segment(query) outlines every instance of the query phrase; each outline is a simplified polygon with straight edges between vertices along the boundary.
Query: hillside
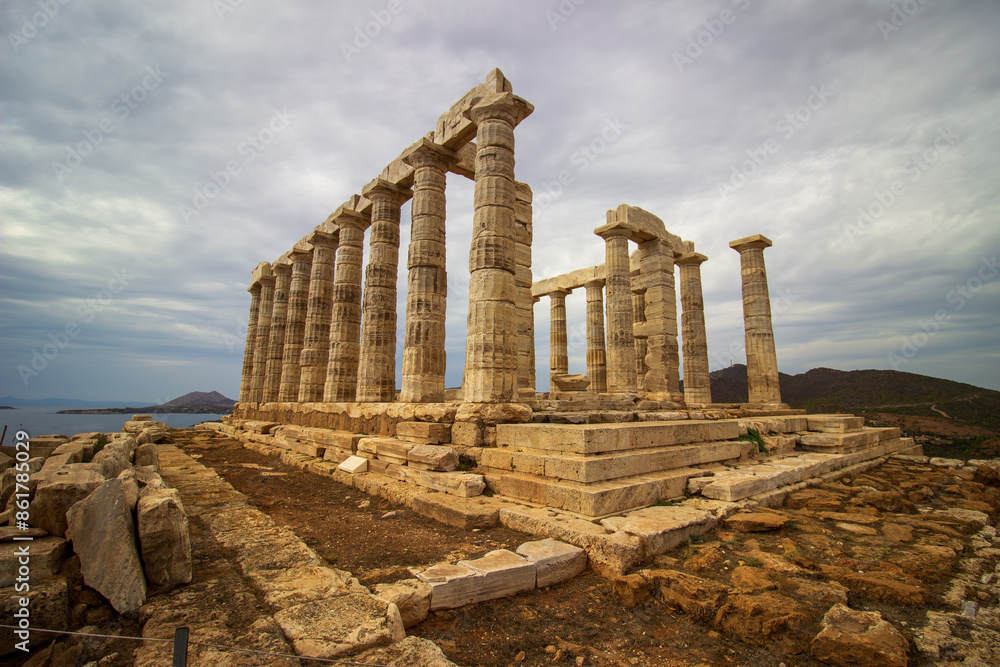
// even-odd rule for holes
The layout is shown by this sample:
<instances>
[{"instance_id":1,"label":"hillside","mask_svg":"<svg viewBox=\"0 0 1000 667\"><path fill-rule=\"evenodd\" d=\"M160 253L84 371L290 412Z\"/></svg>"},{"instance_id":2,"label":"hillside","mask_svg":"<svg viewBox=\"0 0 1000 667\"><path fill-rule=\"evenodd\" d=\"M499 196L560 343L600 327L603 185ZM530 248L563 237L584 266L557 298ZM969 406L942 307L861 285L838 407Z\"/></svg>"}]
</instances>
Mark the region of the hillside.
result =
<instances>
[{"instance_id":1,"label":"hillside","mask_svg":"<svg viewBox=\"0 0 1000 667\"><path fill-rule=\"evenodd\" d=\"M208 392L199 392L195 391L184 395L159 405L134 407L97 408L59 411L59 414L119 414L142 413L168 413L223 414L230 413L236 402L216 391Z\"/></svg>"},{"instance_id":2,"label":"hillside","mask_svg":"<svg viewBox=\"0 0 1000 667\"><path fill-rule=\"evenodd\" d=\"M161 409L171 407L175 408L180 407L225 407L230 409L237 402L226 397L217 391L207 392L202 392L194 391L157 406Z\"/></svg>"},{"instance_id":3,"label":"hillside","mask_svg":"<svg viewBox=\"0 0 1000 667\"><path fill-rule=\"evenodd\" d=\"M782 399L792 407L807 409L813 412L843 411L848 412L865 412L876 411L936 418L944 417L1000 432L1000 392L953 381L893 370L869 370L843 371L826 368L817 368L798 375L779 374ZM723 403L747 402L746 365L734 365L710 374L713 401Z\"/></svg>"}]
</instances>

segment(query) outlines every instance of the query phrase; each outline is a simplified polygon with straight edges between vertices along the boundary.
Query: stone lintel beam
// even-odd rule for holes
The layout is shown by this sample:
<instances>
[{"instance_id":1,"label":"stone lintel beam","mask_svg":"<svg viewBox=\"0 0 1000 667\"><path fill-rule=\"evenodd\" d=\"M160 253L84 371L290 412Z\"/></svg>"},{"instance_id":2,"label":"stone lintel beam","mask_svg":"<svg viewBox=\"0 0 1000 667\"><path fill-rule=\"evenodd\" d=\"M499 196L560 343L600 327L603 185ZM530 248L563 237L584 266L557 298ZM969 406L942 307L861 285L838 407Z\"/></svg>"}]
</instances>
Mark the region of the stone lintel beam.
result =
<instances>
[{"instance_id":1,"label":"stone lintel beam","mask_svg":"<svg viewBox=\"0 0 1000 667\"><path fill-rule=\"evenodd\" d=\"M400 159L406 164L412 168L414 166L412 158L417 153L423 151L429 151L439 156L446 165L456 162L461 158L459 152L444 147L437 144L429 137L425 136L410 146L400 155ZM475 155L474 150L472 156L474 162Z\"/></svg>"},{"instance_id":2,"label":"stone lintel beam","mask_svg":"<svg viewBox=\"0 0 1000 667\"><path fill-rule=\"evenodd\" d=\"M770 247L773 245L770 239L760 234L750 236L735 240L729 243L729 247L741 252L745 248L758 248L762 249Z\"/></svg>"},{"instance_id":3,"label":"stone lintel beam","mask_svg":"<svg viewBox=\"0 0 1000 667\"><path fill-rule=\"evenodd\" d=\"M707 256L692 251L683 254L675 258L675 264L679 266L698 266L708 260Z\"/></svg>"},{"instance_id":4,"label":"stone lintel beam","mask_svg":"<svg viewBox=\"0 0 1000 667\"><path fill-rule=\"evenodd\" d=\"M499 93L512 92L512 85L497 67L489 73L484 82L469 90L444 113L438 118L434 135L434 142L450 149L457 150L469 142L476 136L477 128L467 116L467 112L486 96Z\"/></svg>"},{"instance_id":5,"label":"stone lintel beam","mask_svg":"<svg viewBox=\"0 0 1000 667\"><path fill-rule=\"evenodd\" d=\"M545 296L556 290L571 291L581 287L585 287L588 282L595 280L605 281L607 277L604 264L576 270L572 272L534 282L531 288L531 293L533 297Z\"/></svg>"},{"instance_id":6,"label":"stone lintel beam","mask_svg":"<svg viewBox=\"0 0 1000 667\"><path fill-rule=\"evenodd\" d=\"M255 285L259 285L262 278L266 279L273 278L273 271L269 262L260 262L253 270L251 274L251 288Z\"/></svg>"}]
</instances>

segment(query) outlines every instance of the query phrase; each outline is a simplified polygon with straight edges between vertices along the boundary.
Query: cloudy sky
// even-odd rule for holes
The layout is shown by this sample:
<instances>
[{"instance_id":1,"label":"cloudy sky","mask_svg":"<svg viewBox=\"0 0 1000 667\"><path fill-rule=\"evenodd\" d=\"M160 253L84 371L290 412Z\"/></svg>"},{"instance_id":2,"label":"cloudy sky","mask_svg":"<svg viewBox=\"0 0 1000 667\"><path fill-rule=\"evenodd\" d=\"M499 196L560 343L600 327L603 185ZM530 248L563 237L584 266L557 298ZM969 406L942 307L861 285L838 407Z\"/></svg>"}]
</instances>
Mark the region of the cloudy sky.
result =
<instances>
[{"instance_id":1,"label":"cloudy sky","mask_svg":"<svg viewBox=\"0 0 1000 667\"><path fill-rule=\"evenodd\" d=\"M604 243L592 233L610 209L624 202L648 209L710 259L702 266L712 370L744 360L738 257L727 242L759 232L775 242L766 252L779 364L787 374L824 366L842 369L893 368L1000 389L1000 162L1000 4L994 0L622 2L588 0L253 2L246 0L9 0L0 11L0 134L3 154L0 187L0 395L160 402L195 389L237 396L253 266L277 258L435 124L437 116L498 66L536 110L517 129L517 177L535 189L533 272L536 279L603 262ZM448 386L459 385L464 356L472 182L449 174L449 257ZM585 372L584 296L581 290L569 297L570 372ZM548 302L535 304L539 389L547 390ZM403 210L403 258L408 237L409 205Z\"/></svg>"}]
</instances>

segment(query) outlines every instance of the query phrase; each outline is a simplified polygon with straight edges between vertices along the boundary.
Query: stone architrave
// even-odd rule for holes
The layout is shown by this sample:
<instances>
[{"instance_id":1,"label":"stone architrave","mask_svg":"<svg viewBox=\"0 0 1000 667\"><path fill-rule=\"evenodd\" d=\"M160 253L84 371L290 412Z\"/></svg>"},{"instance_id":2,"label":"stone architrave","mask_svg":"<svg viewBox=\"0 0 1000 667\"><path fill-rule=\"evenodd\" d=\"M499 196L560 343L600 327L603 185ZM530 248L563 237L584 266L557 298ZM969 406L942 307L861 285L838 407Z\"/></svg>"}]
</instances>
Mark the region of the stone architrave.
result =
<instances>
[{"instance_id":1,"label":"stone architrave","mask_svg":"<svg viewBox=\"0 0 1000 667\"><path fill-rule=\"evenodd\" d=\"M356 398L357 402L391 402L395 400L395 361L397 318L396 306L399 245L400 241L400 206L413 195L410 190L381 179L377 179L364 187L363 194L371 200L370 255L366 273L363 297L363 315L360 336L360 360Z\"/></svg>"},{"instance_id":2,"label":"stone architrave","mask_svg":"<svg viewBox=\"0 0 1000 667\"><path fill-rule=\"evenodd\" d=\"M555 378L568 374L568 348L565 298L571 292L562 290L554 290L548 294L550 301L550 391L556 391Z\"/></svg>"},{"instance_id":3,"label":"stone architrave","mask_svg":"<svg viewBox=\"0 0 1000 667\"><path fill-rule=\"evenodd\" d=\"M285 350L283 354L278 402L293 403L298 401L300 386L300 363L305 333L312 259L312 247L304 243L295 245L290 254L292 269L288 300L285 335Z\"/></svg>"},{"instance_id":4,"label":"stone architrave","mask_svg":"<svg viewBox=\"0 0 1000 667\"><path fill-rule=\"evenodd\" d=\"M532 219L532 204L533 194L530 187L525 183L515 182L515 307L517 312L518 362L517 384L520 400L533 400L535 396L535 366L533 297L531 293L532 277L532 251L531 247L533 236Z\"/></svg>"},{"instance_id":5,"label":"stone architrave","mask_svg":"<svg viewBox=\"0 0 1000 667\"><path fill-rule=\"evenodd\" d=\"M633 309L630 279L629 242L630 233L627 229L612 227L594 231L606 241L606 299L607 321L607 384L609 393L636 393L636 384L635 346L633 328Z\"/></svg>"},{"instance_id":6,"label":"stone architrave","mask_svg":"<svg viewBox=\"0 0 1000 667\"><path fill-rule=\"evenodd\" d=\"M322 230L317 228L306 237L306 241L313 247L303 345L300 357L298 402L315 402L323 400L323 394L330 343L329 337L331 322L331 290L338 249L338 234Z\"/></svg>"},{"instance_id":7,"label":"stone architrave","mask_svg":"<svg viewBox=\"0 0 1000 667\"><path fill-rule=\"evenodd\" d=\"M711 398L708 355L700 265L707 260L707 256L689 251L675 260L679 273L682 310L681 322L682 328L684 390L684 400L688 405L705 404L711 403Z\"/></svg>"},{"instance_id":8,"label":"stone architrave","mask_svg":"<svg viewBox=\"0 0 1000 667\"><path fill-rule=\"evenodd\" d=\"M678 401L682 399L679 387L679 369L680 361L677 340L676 292L673 268L673 249L671 241L657 238L639 243L639 260L642 284L645 289L645 330L647 347L646 362L648 369L643 383L644 391L654 399Z\"/></svg>"},{"instance_id":9,"label":"stone architrave","mask_svg":"<svg viewBox=\"0 0 1000 667\"><path fill-rule=\"evenodd\" d=\"M765 266L763 254L764 249L771 246L772 242L764 236L759 234L732 241L729 246L740 253L747 364L749 402L755 404L781 404L778 371Z\"/></svg>"},{"instance_id":10,"label":"stone architrave","mask_svg":"<svg viewBox=\"0 0 1000 667\"><path fill-rule=\"evenodd\" d=\"M534 109L530 104L508 92L488 95L467 111L467 117L477 126L473 229L470 257L470 297L465 374L464 401L474 403L512 402L517 400L517 326L515 300L515 234L514 127Z\"/></svg>"},{"instance_id":11,"label":"stone architrave","mask_svg":"<svg viewBox=\"0 0 1000 667\"><path fill-rule=\"evenodd\" d=\"M326 374L326 384L323 395L325 402L352 402L356 400L360 354L360 337L362 310L362 265L364 234L370 220L358 212L343 208L334 215L340 227L333 292L333 311L329 333L329 362Z\"/></svg>"},{"instance_id":12,"label":"stone architrave","mask_svg":"<svg viewBox=\"0 0 1000 667\"><path fill-rule=\"evenodd\" d=\"M605 339L603 294L605 280L592 280L584 284L586 291L587 365L587 374L590 380L590 390L596 393L607 393L607 387L606 348Z\"/></svg>"},{"instance_id":13,"label":"stone architrave","mask_svg":"<svg viewBox=\"0 0 1000 667\"><path fill-rule=\"evenodd\" d=\"M260 275L261 293L254 354L250 399L250 403L258 403L262 401L271 326L275 281L275 277L270 264L265 262L266 266Z\"/></svg>"},{"instance_id":14,"label":"stone architrave","mask_svg":"<svg viewBox=\"0 0 1000 667\"><path fill-rule=\"evenodd\" d=\"M638 270L633 275L633 285L632 296L633 314L635 325L635 361L637 381L637 390L644 391L644 381L648 368L646 364L647 342L645 332L642 327L645 323L645 288L636 286L638 282Z\"/></svg>"},{"instance_id":15,"label":"stone architrave","mask_svg":"<svg viewBox=\"0 0 1000 667\"><path fill-rule=\"evenodd\" d=\"M408 271L400 401L405 403L440 402L444 401L446 361L445 344L445 330L447 299L446 251L446 176L448 166L459 158L456 153L440 147L425 138L408 151L403 160L414 168L413 197L411 207L411 224L407 266Z\"/></svg>"},{"instance_id":16,"label":"stone architrave","mask_svg":"<svg viewBox=\"0 0 1000 667\"><path fill-rule=\"evenodd\" d=\"M239 403L249 403L252 385L253 360L256 343L257 324L259 317L261 286L256 277L257 269L255 269L253 281L248 289L251 295L251 303L248 321L244 358L241 376Z\"/></svg>"},{"instance_id":17,"label":"stone architrave","mask_svg":"<svg viewBox=\"0 0 1000 667\"><path fill-rule=\"evenodd\" d=\"M288 301L292 267L287 256L283 256L271 266L275 276L275 282L270 334L269 339L262 402L274 402L278 400L286 335Z\"/></svg>"}]
</instances>

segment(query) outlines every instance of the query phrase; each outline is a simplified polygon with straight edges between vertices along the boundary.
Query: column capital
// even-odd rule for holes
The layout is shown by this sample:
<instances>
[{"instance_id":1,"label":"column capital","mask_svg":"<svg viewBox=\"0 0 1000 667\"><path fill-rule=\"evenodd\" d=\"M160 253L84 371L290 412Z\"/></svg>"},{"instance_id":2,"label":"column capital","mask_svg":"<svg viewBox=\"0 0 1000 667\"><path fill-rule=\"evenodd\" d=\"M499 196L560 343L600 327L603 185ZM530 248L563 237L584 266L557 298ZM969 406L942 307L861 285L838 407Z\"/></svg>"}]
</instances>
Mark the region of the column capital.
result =
<instances>
[{"instance_id":1,"label":"column capital","mask_svg":"<svg viewBox=\"0 0 1000 667\"><path fill-rule=\"evenodd\" d=\"M272 274L271 264L268 262L260 262L253 270L251 274L251 287L255 284L259 284L262 278L266 276L271 276Z\"/></svg>"},{"instance_id":2,"label":"column capital","mask_svg":"<svg viewBox=\"0 0 1000 667\"><path fill-rule=\"evenodd\" d=\"M465 110L464 115L478 126L486 120L497 119L508 122L511 126L515 126L534 111L534 106L522 98L508 92L487 95L469 109Z\"/></svg>"},{"instance_id":3,"label":"column capital","mask_svg":"<svg viewBox=\"0 0 1000 667\"><path fill-rule=\"evenodd\" d=\"M354 227L364 231L370 226L370 212L363 213L342 205L328 218L328 221L333 223L341 228L346 227Z\"/></svg>"},{"instance_id":4,"label":"column capital","mask_svg":"<svg viewBox=\"0 0 1000 667\"><path fill-rule=\"evenodd\" d=\"M305 237L306 242L310 245L314 247L318 246L327 248L336 247L338 239L338 234L325 231L317 227Z\"/></svg>"},{"instance_id":5,"label":"column capital","mask_svg":"<svg viewBox=\"0 0 1000 667\"><path fill-rule=\"evenodd\" d=\"M772 241L760 234L756 234L751 236L735 240L730 242L729 246L741 253L750 249L764 249L772 246Z\"/></svg>"},{"instance_id":6,"label":"column capital","mask_svg":"<svg viewBox=\"0 0 1000 667\"><path fill-rule=\"evenodd\" d=\"M552 298L564 298L573 292L571 289L555 289L546 293L545 296Z\"/></svg>"},{"instance_id":7,"label":"column capital","mask_svg":"<svg viewBox=\"0 0 1000 667\"><path fill-rule=\"evenodd\" d=\"M426 137L422 137L421 139L407 148L401 156L402 162L415 168L431 167L444 171L460 160L460 156L457 152L439 145Z\"/></svg>"},{"instance_id":8,"label":"column capital","mask_svg":"<svg viewBox=\"0 0 1000 667\"><path fill-rule=\"evenodd\" d=\"M630 239L632 235L632 231L627 228L617 224L606 224L594 230L594 233L607 241L613 238L625 237L626 239Z\"/></svg>"},{"instance_id":9,"label":"column capital","mask_svg":"<svg viewBox=\"0 0 1000 667\"><path fill-rule=\"evenodd\" d=\"M261 283L258 281L253 283L249 286L247 290L252 296L256 297L260 295L261 289Z\"/></svg>"},{"instance_id":10,"label":"column capital","mask_svg":"<svg viewBox=\"0 0 1000 667\"><path fill-rule=\"evenodd\" d=\"M413 196L412 190L396 184L381 178L376 178L363 187L361 194L373 202L377 199L383 199L388 200L397 205L400 205Z\"/></svg>"},{"instance_id":11,"label":"column capital","mask_svg":"<svg viewBox=\"0 0 1000 667\"><path fill-rule=\"evenodd\" d=\"M686 253L674 258L674 263L679 266L699 266L708 259L705 255L695 252L689 252L691 253Z\"/></svg>"},{"instance_id":12,"label":"column capital","mask_svg":"<svg viewBox=\"0 0 1000 667\"><path fill-rule=\"evenodd\" d=\"M602 278L594 278L583 283L583 286L587 289L603 289L606 284L606 280Z\"/></svg>"}]
</instances>

